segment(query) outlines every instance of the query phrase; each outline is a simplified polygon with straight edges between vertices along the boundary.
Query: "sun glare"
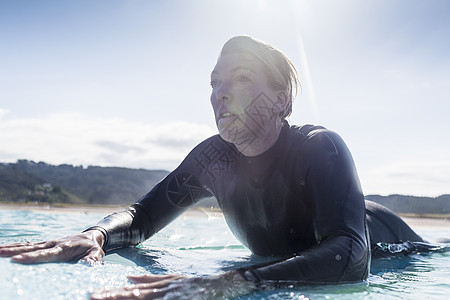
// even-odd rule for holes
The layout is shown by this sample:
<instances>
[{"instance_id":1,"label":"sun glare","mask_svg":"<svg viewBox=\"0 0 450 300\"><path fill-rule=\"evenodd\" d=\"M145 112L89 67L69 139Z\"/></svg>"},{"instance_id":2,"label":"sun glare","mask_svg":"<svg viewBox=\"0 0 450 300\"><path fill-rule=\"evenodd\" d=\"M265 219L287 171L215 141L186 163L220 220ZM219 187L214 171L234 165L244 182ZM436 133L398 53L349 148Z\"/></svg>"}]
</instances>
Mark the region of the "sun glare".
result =
<instances>
[{"instance_id":1,"label":"sun glare","mask_svg":"<svg viewBox=\"0 0 450 300\"><path fill-rule=\"evenodd\" d=\"M301 87L299 95L303 101L303 98L309 110L309 116L312 120L306 120L315 123L320 122L320 114L316 96L313 83L309 65L307 53L302 35L302 29L304 24L310 23L312 13L310 8L306 2L290 0L292 17L295 23L295 36L298 53L300 60L300 66L298 66L299 78L301 82ZM306 28L311 29L312 24ZM303 111L306 109L303 108L298 111Z\"/></svg>"}]
</instances>

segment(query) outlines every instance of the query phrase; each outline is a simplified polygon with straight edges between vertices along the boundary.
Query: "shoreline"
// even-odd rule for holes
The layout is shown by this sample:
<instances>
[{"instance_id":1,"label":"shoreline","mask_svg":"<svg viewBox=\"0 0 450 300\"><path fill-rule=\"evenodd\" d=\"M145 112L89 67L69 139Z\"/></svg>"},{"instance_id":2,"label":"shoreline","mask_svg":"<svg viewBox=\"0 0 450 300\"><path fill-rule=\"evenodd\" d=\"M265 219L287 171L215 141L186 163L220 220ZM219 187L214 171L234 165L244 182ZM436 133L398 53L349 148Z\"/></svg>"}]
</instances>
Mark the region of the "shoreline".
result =
<instances>
[{"instance_id":1,"label":"shoreline","mask_svg":"<svg viewBox=\"0 0 450 300\"><path fill-rule=\"evenodd\" d=\"M47 204L35 204L0 202L0 212L3 210L23 210L41 212L64 213L104 213L105 215L128 208L128 205L87 205L65 204L55 204L51 205ZM417 226L424 227L450 227L450 215L426 215L404 214L398 214L409 226L413 227ZM220 209L213 209L199 206L190 209L181 216L184 217L207 217L209 218L224 217Z\"/></svg>"},{"instance_id":2,"label":"shoreline","mask_svg":"<svg viewBox=\"0 0 450 300\"><path fill-rule=\"evenodd\" d=\"M25 210L29 211L50 212L85 213L94 212L99 212L111 213L128 207L128 205L88 205L66 204L43 204L21 203L16 203L0 202L0 210Z\"/></svg>"},{"instance_id":3,"label":"shoreline","mask_svg":"<svg viewBox=\"0 0 450 300\"><path fill-rule=\"evenodd\" d=\"M105 213L105 215L126 209L130 205L88 205L66 204L42 204L18 203L0 202L0 212L3 210L20 210L40 212L69 213ZM181 216L186 217L224 217L220 209L215 209L198 206L190 209Z\"/></svg>"}]
</instances>

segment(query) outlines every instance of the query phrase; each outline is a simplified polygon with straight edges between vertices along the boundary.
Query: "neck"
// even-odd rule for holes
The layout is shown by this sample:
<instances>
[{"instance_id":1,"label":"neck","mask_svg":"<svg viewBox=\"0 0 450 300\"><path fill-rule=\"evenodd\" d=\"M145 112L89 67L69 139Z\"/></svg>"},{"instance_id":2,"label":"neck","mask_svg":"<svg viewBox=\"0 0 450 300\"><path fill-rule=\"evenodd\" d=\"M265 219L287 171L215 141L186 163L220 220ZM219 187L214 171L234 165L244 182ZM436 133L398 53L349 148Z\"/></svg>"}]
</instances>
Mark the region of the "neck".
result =
<instances>
[{"instance_id":1,"label":"neck","mask_svg":"<svg viewBox=\"0 0 450 300\"><path fill-rule=\"evenodd\" d=\"M283 122L280 118L274 118L275 122L271 124L264 129L259 133L255 139L248 143L245 143L238 145L235 144L237 150L246 156L251 157L259 155L265 152L271 148L275 144L279 137L281 130Z\"/></svg>"}]
</instances>

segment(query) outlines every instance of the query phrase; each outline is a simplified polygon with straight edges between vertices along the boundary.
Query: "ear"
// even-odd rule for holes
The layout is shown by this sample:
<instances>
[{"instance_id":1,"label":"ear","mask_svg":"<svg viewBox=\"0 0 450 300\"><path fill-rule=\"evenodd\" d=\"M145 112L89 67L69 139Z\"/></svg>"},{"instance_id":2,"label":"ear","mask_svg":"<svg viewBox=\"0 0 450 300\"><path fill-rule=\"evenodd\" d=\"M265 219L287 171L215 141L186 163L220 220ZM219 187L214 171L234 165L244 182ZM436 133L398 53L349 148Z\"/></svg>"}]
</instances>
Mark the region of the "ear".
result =
<instances>
[{"instance_id":1,"label":"ear","mask_svg":"<svg viewBox=\"0 0 450 300\"><path fill-rule=\"evenodd\" d=\"M288 103L288 99L287 95L285 91L279 91L277 94L277 100L274 104L273 108L273 112L278 114L284 111L285 110Z\"/></svg>"}]
</instances>

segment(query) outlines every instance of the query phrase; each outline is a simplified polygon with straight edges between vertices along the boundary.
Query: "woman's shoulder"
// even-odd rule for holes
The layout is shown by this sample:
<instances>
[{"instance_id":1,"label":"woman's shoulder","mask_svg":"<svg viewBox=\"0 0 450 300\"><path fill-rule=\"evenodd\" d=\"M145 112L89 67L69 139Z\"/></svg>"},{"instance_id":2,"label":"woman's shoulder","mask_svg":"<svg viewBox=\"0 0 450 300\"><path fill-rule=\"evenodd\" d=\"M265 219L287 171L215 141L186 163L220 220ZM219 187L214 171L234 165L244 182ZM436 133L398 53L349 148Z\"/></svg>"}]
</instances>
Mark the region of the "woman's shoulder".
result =
<instances>
[{"instance_id":1,"label":"woman's shoulder","mask_svg":"<svg viewBox=\"0 0 450 300\"><path fill-rule=\"evenodd\" d=\"M299 134L304 137L308 139L318 134L329 132L333 131L329 130L323 126L319 125L307 124L303 124L301 125L291 125L289 128L290 132L295 134L297 135Z\"/></svg>"},{"instance_id":2,"label":"woman's shoulder","mask_svg":"<svg viewBox=\"0 0 450 300\"><path fill-rule=\"evenodd\" d=\"M320 150L329 150L336 151L343 146L346 147L344 142L340 136L335 132L324 127L319 125L306 124L304 125L294 125L290 126L289 131L289 139L293 140L297 144L300 146L313 149L312 152Z\"/></svg>"}]
</instances>

